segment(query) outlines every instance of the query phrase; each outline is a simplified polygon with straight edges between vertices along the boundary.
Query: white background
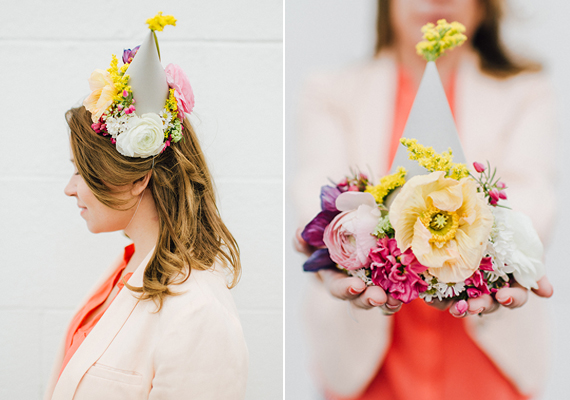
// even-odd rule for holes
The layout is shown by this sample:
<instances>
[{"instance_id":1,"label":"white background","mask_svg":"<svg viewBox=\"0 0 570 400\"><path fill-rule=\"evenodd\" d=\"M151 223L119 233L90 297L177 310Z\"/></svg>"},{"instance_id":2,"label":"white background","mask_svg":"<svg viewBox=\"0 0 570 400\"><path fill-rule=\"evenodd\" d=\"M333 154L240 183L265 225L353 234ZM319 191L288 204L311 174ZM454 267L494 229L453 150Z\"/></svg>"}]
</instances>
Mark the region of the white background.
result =
<instances>
[{"instance_id":1,"label":"white background","mask_svg":"<svg viewBox=\"0 0 570 400\"><path fill-rule=\"evenodd\" d=\"M570 253L569 238L570 212L567 206L570 200L570 157L567 157L570 141L568 129L570 122L570 48L567 40L570 3L563 0L536 2L529 0L511 0L504 31L507 44L519 54L529 56L543 63L553 82L557 95L560 124L560 138L558 163L560 170L558 193L559 213L558 224L546 255L548 274L555 287L555 294L550 303L553 323L552 364L549 381L541 399L546 400L566 399L570 390L569 372L570 343L567 339L570 328L570 292L566 286L570 280ZM290 184L295 172L296 124L298 98L304 81L312 71L338 69L351 63L369 58L373 53L375 29L376 1L370 0L353 1L337 0L286 0L286 77L285 88L286 185ZM311 377L302 328L299 318L307 276L302 271L303 257L295 253L291 245L297 222L290 199L286 196L285 267L285 327L285 377L286 400L320 399Z\"/></svg>"},{"instance_id":2,"label":"white background","mask_svg":"<svg viewBox=\"0 0 570 400\"><path fill-rule=\"evenodd\" d=\"M72 173L64 112L72 106L78 105L89 92L87 79L95 68L107 69L113 53L120 58L123 50L140 44L148 31L144 21L160 10L177 18L178 24L158 33L163 64L178 63L188 76L195 92L196 104L193 120L217 185L221 214L242 249L243 276L240 284L232 291L238 307L250 353L250 366L247 399L280 399L282 391L282 124L283 96L282 0L180 0L165 2L149 1L1 0L0 36L0 288L0 399L35 400L42 397L56 351L74 309L96 280L128 243L121 233L93 235L88 231L76 205L76 200L64 196L63 189Z\"/></svg>"}]
</instances>

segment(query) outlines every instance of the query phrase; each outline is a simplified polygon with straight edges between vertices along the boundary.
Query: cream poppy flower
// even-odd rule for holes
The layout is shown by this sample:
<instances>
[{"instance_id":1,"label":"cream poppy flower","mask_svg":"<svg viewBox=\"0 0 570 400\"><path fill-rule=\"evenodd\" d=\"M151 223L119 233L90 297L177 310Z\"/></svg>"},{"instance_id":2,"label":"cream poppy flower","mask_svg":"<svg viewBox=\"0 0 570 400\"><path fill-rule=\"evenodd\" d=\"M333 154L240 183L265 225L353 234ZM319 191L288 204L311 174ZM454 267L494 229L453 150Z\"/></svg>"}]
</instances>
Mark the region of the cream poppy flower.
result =
<instances>
[{"instance_id":1,"label":"cream poppy flower","mask_svg":"<svg viewBox=\"0 0 570 400\"><path fill-rule=\"evenodd\" d=\"M443 282L460 282L470 277L478 268L485 251L493 223L493 216L482 193L477 193L477 183L470 178L464 178L458 181L450 178L445 178L445 172L438 171L425 175L412 177L404 186L391 205L389 217L394 230L398 246L403 253L410 247L420 263L428 267L428 272Z\"/></svg>"},{"instance_id":2,"label":"cream poppy flower","mask_svg":"<svg viewBox=\"0 0 570 400\"><path fill-rule=\"evenodd\" d=\"M89 85L92 92L84 101L83 104L87 110L91 112L93 122L97 123L102 115L109 107L113 103L113 99L117 91L113 81L109 72L104 70L96 69L91 75L89 79Z\"/></svg>"}]
</instances>

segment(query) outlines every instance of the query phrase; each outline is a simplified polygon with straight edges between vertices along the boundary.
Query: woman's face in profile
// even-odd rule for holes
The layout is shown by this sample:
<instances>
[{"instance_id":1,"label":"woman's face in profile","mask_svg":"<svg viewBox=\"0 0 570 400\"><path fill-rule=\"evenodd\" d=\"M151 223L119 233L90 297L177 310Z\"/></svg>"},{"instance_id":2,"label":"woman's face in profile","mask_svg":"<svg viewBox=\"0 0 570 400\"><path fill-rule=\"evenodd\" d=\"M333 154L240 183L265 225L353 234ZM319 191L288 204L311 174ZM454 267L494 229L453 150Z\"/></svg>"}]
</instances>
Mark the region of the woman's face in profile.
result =
<instances>
[{"instance_id":1,"label":"woman's face in profile","mask_svg":"<svg viewBox=\"0 0 570 400\"><path fill-rule=\"evenodd\" d=\"M457 21L465 25L467 37L471 37L483 19L483 7L480 0L392 0L390 4L391 8L391 17L398 45L413 46L422 39L421 27L429 22L435 23L440 19L446 19L448 22Z\"/></svg>"},{"instance_id":2,"label":"woman's face in profile","mask_svg":"<svg viewBox=\"0 0 570 400\"><path fill-rule=\"evenodd\" d=\"M80 215L85 219L88 228L92 233L111 232L125 229L129 223L132 216L133 210L120 211L108 207L99 201L87 185L84 180L78 172L73 159L72 160L74 167L74 172L63 192L68 196L77 198L77 205L81 210Z\"/></svg>"}]
</instances>

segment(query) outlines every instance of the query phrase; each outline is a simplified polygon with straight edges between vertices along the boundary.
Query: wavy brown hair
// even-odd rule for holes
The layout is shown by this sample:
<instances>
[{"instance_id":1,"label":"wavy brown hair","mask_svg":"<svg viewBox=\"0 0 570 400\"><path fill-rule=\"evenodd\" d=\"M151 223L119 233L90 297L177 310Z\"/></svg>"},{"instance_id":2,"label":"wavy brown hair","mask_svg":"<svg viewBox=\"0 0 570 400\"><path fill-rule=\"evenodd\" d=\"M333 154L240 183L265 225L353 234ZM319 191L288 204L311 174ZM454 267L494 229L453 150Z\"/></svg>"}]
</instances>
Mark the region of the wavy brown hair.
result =
<instances>
[{"instance_id":1,"label":"wavy brown hair","mask_svg":"<svg viewBox=\"0 0 570 400\"><path fill-rule=\"evenodd\" d=\"M482 71L493 76L506 78L525 71L538 71L542 68L540 64L532 61L519 59L515 60L513 56L509 54L500 37L500 24L503 18L505 10L505 0L479 0L484 10L484 18L471 39L471 44L480 57L480 66ZM391 46L394 42L394 32L390 14L391 0L378 0L378 10L376 28L376 35L375 54L379 55L380 51Z\"/></svg>"},{"instance_id":2,"label":"wavy brown hair","mask_svg":"<svg viewBox=\"0 0 570 400\"><path fill-rule=\"evenodd\" d=\"M154 252L144 272L142 287L125 286L140 294L141 300L152 299L160 311L165 297L173 294L168 285L183 283L188 279L192 270L205 270L211 268L217 259L233 276L227 287L235 286L240 278L241 270L238 245L222 220L216 205L214 187L203 153L191 124L185 119L183 123L183 139L153 158L132 158L121 155L109 139L95 133L91 127L91 114L83 106L67 110L66 117L70 130L71 148L78 171L98 200L110 208L123 210L132 199L119 199L116 187L128 185L143 178L152 170L148 185L155 202L159 219L159 235ZM175 279L181 272L184 280Z\"/></svg>"}]
</instances>

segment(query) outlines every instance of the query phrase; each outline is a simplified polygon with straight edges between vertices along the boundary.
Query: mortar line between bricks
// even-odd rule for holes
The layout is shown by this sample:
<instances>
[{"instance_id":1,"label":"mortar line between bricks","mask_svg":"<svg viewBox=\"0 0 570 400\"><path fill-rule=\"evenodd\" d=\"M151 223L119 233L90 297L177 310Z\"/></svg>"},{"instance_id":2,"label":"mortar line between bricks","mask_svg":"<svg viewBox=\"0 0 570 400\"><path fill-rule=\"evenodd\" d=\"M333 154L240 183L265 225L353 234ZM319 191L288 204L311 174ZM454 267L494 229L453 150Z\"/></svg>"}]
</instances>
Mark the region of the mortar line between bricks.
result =
<instances>
[{"instance_id":1,"label":"mortar line between bricks","mask_svg":"<svg viewBox=\"0 0 570 400\"><path fill-rule=\"evenodd\" d=\"M65 44L79 44L77 43L91 44L110 43L131 40L134 38L117 38L95 39L85 38L87 39L75 39L71 40L67 38L41 38L0 38L0 44L44 43ZM254 40L246 39L241 40L237 39L233 40L227 39L172 39L161 41L161 45L168 43L182 43L200 45L249 45L253 44L264 45L283 45L283 40L279 39L258 39Z\"/></svg>"},{"instance_id":2,"label":"mortar line between bricks","mask_svg":"<svg viewBox=\"0 0 570 400\"><path fill-rule=\"evenodd\" d=\"M0 305L0 312L10 311L19 312L25 311L28 312L32 311L33 312L38 312L42 315L45 315L46 312L50 312L54 311L61 312L61 311L66 312L72 312L75 310L72 308L45 308L29 306L30 307L22 306L12 306Z\"/></svg>"}]
</instances>

